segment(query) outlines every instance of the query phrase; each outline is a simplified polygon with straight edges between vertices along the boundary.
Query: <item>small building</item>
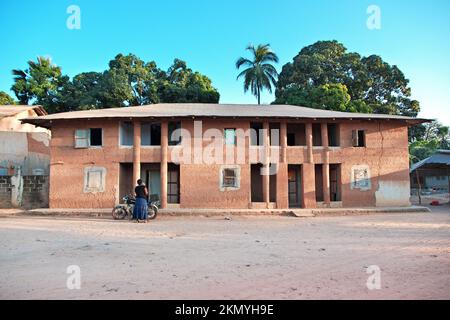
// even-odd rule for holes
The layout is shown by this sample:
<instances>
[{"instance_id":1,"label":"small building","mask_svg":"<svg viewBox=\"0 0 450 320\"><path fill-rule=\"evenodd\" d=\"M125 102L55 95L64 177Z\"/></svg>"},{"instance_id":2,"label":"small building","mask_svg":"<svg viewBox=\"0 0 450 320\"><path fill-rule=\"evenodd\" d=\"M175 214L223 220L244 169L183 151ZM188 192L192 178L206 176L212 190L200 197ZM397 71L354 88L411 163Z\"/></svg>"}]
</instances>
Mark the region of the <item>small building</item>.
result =
<instances>
[{"instance_id":1,"label":"small building","mask_svg":"<svg viewBox=\"0 0 450 320\"><path fill-rule=\"evenodd\" d=\"M433 155L412 165L410 171L411 186L415 191L420 189L425 192L449 193L450 187L450 150L437 150Z\"/></svg>"},{"instance_id":2,"label":"small building","mask_svg":"<svg viewBox=\"0 0 450 320\"><path fill-rule=\"evenodd\" d=\"M152 194L160 196L162 208L279 208L409 206L410 183L409 176L408 127L428 120L391 115L347 113L285 105L165 104L71 112L24 119L23 122L52 130L49 201L51 208L112 208L126 194L132 192L137 178L142 178Z\"/></svg>"},{"instance_id":3,"label":"small building","mask_svg":"<svg viewBox=\"0 0 450 320\"><path fill-rule=\"evenodd\" d=\"M33 118L47 115L46 111L40 106L10 105L0 106L0 207L22 206L24 202L28 205L35 206L48 206L48 181L50 158L50 131L45 128L35 126L31 124L25 124L20 121L25 118Z\"/></svg>"}]
</instances>

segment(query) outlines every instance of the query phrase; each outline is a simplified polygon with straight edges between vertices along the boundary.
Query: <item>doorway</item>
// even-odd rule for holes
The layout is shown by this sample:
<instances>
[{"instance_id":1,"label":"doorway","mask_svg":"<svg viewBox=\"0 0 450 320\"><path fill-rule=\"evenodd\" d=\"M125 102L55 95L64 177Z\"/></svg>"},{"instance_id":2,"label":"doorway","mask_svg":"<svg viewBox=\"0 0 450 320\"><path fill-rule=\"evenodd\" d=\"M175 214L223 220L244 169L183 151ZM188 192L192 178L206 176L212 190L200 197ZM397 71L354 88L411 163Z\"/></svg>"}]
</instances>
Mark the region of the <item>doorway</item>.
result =
<instances>
[{"instance_id":1,"label":"doorway","mask_svg":"<svg viewBox=\"0 0 450 320\"><path fill-rule=\"evenodd\" d=\"M301 182L300 169L300 165L289 165L288 168L288 193L289 207L292 208L300 208L301 206L302 201L301 196Z\"/></svg>"},{"instance_id":2,"label":"doorway","mask_svg":"<svg viewBox=\"0 0 450 320\"><path fill-rule=\"evenodd\" d=\"M159 168L157 169L152 169L146 170L146 184L148 187L149 194L153 196L153 195L157 195L160 200L161 198L161 179L160 170Z\"/></svg>"},{"instance_id":3,"label":"doorway","mask_svg":"<svg viewBox=\"0 0 450 320\"><path fill-rule=\"evenodd\" d=\"M341 165L339 164L330 164L330 193L331 201L341 201Z\"/></svg>"},{"instance_id":4,"label":"doorway","mask_svg":"<svg viewBox=\"0 0 450 320\"><path fill-rule=\"evenodd\" d=\"M180 166L173 163L169 163L168 165L167 186L167 202L171 204L179 204L180 202Z\"/></svg>"},{"instance_id":5,"label":"doorway","mask_svg":"<svg viewBox=\"0 0 450 320\"><path fill-rule=\"evenodd\" d=\"M263 184L261 172L262 166L263 165L259 163L257 164L252 164L251 167L251 202L263 202Z\"/></svg>"}]
</instances>

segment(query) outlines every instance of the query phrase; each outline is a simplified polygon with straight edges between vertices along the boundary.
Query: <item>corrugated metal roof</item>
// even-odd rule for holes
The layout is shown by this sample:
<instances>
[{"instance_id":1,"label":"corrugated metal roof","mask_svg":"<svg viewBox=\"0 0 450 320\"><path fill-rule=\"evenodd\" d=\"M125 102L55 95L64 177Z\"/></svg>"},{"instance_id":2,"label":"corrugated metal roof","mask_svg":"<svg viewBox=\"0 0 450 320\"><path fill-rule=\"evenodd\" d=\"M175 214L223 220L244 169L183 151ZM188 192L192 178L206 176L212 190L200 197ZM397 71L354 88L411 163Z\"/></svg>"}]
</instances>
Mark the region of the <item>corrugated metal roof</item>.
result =
<instances>
[{"instance_id":1,"label":"corrugated metal roof","mask_svg":"<svg viewBox=\"0 0 450 320\"><path fill-rule=\"evenodd\" d=\"M410 172L412 172L418 168L422 167L426 165L437 165L435 164L442 165L446 166L444 165L450 166L450 150L437 150L435 154L430 157L427 158L416 163L411 166Z\"/></svg>"},{"instance_id":2,"label":"corrugated metal roof","mask_svg":"<svg viewBox=\"0 0 450 320\"><path fill-rule=\"evenodd\" d=\"M382 119L405 120L413 124L429 121L429 120L392 115L352 113L316 109L290 105L262 105L230 104L196 104L175 103L171 104L156 104L141 106L102 109L59 113L36 118L24 119L21 121L43 126L50 126L51 121L74 119L118 118L146 118L150 117L159 118L182 117L233 117L264 118L296 118L319 119Z\"/></svg>"},{"instance_id":3,"label":"corrugated metal roof","mask_svg":"<svg viewBox=\"0 0 450 320\"><path fill-rule=\"evenodd\" d=\"M0 118L9 117L13 116L19 113L30 110L35 110L38 115L47 115L47 111L46 113L42 106L36 105L31 106L27 105L0 105Z\"/></svg>"}]
</instances>

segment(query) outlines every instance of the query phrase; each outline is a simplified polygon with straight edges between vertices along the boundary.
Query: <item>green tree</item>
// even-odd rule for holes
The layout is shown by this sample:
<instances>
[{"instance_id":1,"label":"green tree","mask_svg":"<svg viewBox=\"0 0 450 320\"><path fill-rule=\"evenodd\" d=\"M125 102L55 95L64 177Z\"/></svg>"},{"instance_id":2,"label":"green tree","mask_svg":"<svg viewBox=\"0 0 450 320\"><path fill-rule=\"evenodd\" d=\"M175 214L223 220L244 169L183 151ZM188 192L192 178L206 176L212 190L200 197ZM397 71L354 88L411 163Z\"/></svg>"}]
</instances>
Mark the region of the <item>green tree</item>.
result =
<instances>
[{"instance_id":1,"label":"green tree","mask_svg":"<svg viewBox=\"0 0 450 320\"><path fill-rule=\"evenodd\" d=\"M33 61L28 61L28 68L25 70L13 70L12 72L14 76L14 83L11 89L15 92L16 96L21 104L28 104L30 103L42 105L49 113L62 111L60 104L59 106L60 95L61 91L69 80L68 76L63 76L61 72L61 68L53 64L49 58L38 57L37 62Z\"/></svg>"},{"instance_id":2,"label":"green tree","mask_svg":"<svg viewBox=\"0 0 450 320\"><path fill-rule=\"evenodd\" d=\"M183 60L175 59L172 65L165 74L164 77L160 78L158 85L157 94L159 101L165 103L183 102L188 103L218 103L220 96L217 90L213 87L210 79L198 72L193 72Z\"/></svg>"},{"instance_id":3,"label":"green tree","mask_svg":"<svg viewBox=\"0 0 450 320\"><path fill-rule=\"evenodd\" d=\"M272 63L278 63L279 60L276 54L270 48L269 44L264 45L259 45L255 48L253 45L249 45L246 49L252 53L252 60L242 57L240 57L236 62L236 67L238 70L242 67L246 67L237 77L237 79L244 77L244 92L246 92L250 89L253 95L257 97L258 105L260 105L261 90L266 89L270 92L272 92L272 85L276 86L278 74Z\"/></svg>"},{"instance_id":4,"label":"green tree","mask_svg":"<svg viewBox=\"0 0 450 320\"><path fill-rule=\"evenodd\" d=\"M392 66L383 61L381 57L374 55L367 57L362 57L357 53L351 53L340 43L336 41L320 41L302 49L293 61L284 65L279 76L275 93L276 97L274 103L289 103L291 95L296 95L295 90L303 91L306 100L315 103L314 89L326 85L342 84L346 87L351 100L348 105L347 111L369 112L391 114L398 114L410 116L416 116L420 110L419 102L410 98L411 90L408 85L409 81L397 66ZM342 104L334 105L338 110L342 109Z\"/></svg>"},{"instance_id":5,"label":"green tree","mask_svg":"<svg viewBox=\"0 0 450 320\"><path fill-rule=\"evenodd\" d=\"M61 91L61 95L60 104L63 105L64 111L72 111L80 109L84 110L102 108L104 104L101 93L101 86L103 79L103 74L98 72L87 72L85 73L81 73L75 76L72 80L67 82L63 87Z\"/></svg>"},{"instance_id":6,"label":"green tree","mask_svg":"<svg viewBox=\"0 0 450 320\"><path fill-rule=\"evenodd\" d=\"M0 91L0 105L11 105L15 104L15 102L13 98L10 95L3 91Z\"/></svg>"},{"instance_id":7,"label":"green tree","mask_svg":"<svg viewBox=\"0 0 450 320\"><path fill-rule=\"evenodd\" d=\"M220 96L218 92L213 86L210 79L206 76L191 70L184 61L175 59L173 65L166 71L159 69L154 61L145 62L133 54L125 55L119 54L109 62L109 68L103 72L85 72L75 75L72 79L62 74L60 68L52 64L50 60L40 57L37 62L29 61L27 70L13 70L14 82L12 88L20 102L24 104L34 103L43 105L49 113L57 112L115 107L121 107L166 102L191 102L218 103Z\"/></svg>"},{"instance_id":8,"label":"green tree","mask_svg":"<svg viewBox=\"0 0 450 320\"><path fill-rule=\"evenodd\" d=\"M413 136L411 138L411 142L409 146L411 161L413 162L417 162L426 158L430 156L438 149L450 149L450 131L448 126L443 126L440 122L436 121L425 123L420 125L414 126Z\"/></svg>"}]
</instances>

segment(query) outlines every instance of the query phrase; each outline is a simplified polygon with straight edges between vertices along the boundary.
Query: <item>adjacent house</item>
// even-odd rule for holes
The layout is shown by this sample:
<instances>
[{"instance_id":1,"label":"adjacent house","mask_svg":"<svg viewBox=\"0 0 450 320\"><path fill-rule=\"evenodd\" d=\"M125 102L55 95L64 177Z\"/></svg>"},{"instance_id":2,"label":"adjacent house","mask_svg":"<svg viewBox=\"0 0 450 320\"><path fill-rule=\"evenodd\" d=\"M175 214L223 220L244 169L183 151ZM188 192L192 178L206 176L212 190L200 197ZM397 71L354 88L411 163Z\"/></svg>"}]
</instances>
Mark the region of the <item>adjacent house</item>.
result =
<instances>
[{"instance_id":1,"label":"adjacent house","mask_svg":"<svg viewBox=\"0 0 450 320\"><path fill-rule=\"evenodd\" d=\"M421 189L428 193L431 190L438 193L450 193L450 150L437 150L433 155L412 165L410 171L411 185L413 189Z\"/></svg>"},{"instance_id":2,"label":"adjacent house","mask_svg":"<svg viewBox=\"0 0 450 320\"><path fill-rule=\"evenodd\" d=\"M44 128L22 123L20 119L37 117L48 115L41 106L9 105L4 106L0 106L0 207L22 206L24 203L28 206L48 206L48 181L50 158L50 131Z\"/></svg>"},{"instance_id":3,"label":"adjacent house","mask_svg":"<svg viewBox=\"0 0 450 320\"><path fill-rule=\"evenodd\" d=\"M137 178L142 178L149 188L151 194L158 195L164 208L285 208L408 206L410 191L408 148L408 127L428 120L391 115L347 113L285 105L165 104L71 112L24 119L22 122L50 129L52 133L50 173L50 208L111 208L126 194L132 192Z\"/></svg>"}]
</instances>

